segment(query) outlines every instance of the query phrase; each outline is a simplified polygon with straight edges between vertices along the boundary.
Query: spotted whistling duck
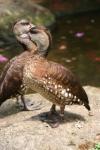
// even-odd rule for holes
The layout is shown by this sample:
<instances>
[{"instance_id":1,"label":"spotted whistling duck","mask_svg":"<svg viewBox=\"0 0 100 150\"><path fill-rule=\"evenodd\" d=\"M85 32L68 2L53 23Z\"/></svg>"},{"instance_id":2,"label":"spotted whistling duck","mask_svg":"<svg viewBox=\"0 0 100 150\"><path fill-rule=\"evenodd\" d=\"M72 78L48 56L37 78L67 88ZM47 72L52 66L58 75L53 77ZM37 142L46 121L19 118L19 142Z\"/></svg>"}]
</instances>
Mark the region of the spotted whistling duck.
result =
<instances>
[{"instance_id":1,"label":"spotted whistling duck","mask_svg":"<svg viewBox=\"0 0 100 150\"><path fill-rule=\"evenodd\" d=\"M47 49L49 44L49 43L46 45L44 45L44 39L43 41L44 33L43 31L40 35L41 39L42 40L38 43L38 47L30 38L31 33L29 34L31 28L35 28L35 25L32 24L28 21L23 19L21 20L16 22L13 29L15 35L18 41L24 48L25 52L23 52L19 55L13 58L7 63L2 72L0 78L0 105L7 99L13 96L14 96L18 99L19 94L23 103L25 111L31 109L27 107L24 98L24 88L22 82L23 73L23 69L24 65L29 58L37 51L37 49L39 50L41 44L42 49L41 50L41 54L45 56L44 57L48 54L46 53L43 54L43 51ZM42 27L37 27L40 28ZM43 33L43 37L42 35ZM45 36L46 38L46 35Z\"/></svg>"},{"instance_id":2,"label":"spotted whistling duck","mask_svg":"<svg viewBox=\"0 0 100 150\"><path fill-rule=\"evenodd\" d=\"M86 109L90 112L90 109L88 97L85 91L81 85L79 79L77 79L76 75L75 75L67 68L58 63L51 61L50 61L43 57L39 54L36 54L36 55L26 62L25 65L23 72L23 80L24 86L33 90L39 93L53 103L52 107L51 108L51 114L55 113L56 111L55 109L56 105L60 106L60 115L62 119L64 116L64 110L66 105L74 105L72 104L84 105ZM36 28L33 27L30 32L31 34L30 36L33 41L38 45L39 41L41 40L40 35L44 30L42 28L40 29ZM33 39L37 37L36 41ZM44 41L46 41L47 37L46 38ZM47 42L50 43L49 41ZM49 40L49 36L48 39Z\"/></svg>"}]
</instances>

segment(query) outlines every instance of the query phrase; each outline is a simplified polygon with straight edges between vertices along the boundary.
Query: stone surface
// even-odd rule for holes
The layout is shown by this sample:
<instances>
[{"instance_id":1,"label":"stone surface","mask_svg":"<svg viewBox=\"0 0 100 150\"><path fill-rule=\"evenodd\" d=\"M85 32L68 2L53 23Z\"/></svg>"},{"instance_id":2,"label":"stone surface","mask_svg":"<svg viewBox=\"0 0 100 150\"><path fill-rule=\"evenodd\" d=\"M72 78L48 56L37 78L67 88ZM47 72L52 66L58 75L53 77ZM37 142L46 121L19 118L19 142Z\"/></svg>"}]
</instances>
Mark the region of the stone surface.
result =
<instances>
[{"instance_id":1,"label":"stone surface","mask_svg":"<svg viewBox=\"0 0 100 150\"><path fill-rule=\"evenodd\" d=\"M94 141L97 135L100 135L100 89L88 86L85 87L85 88L89 97L91 108L92 108L93 116L88 116L88 113L86 109L82 106L66 106L65 113L65 122L61 124L60 125L59 127L55 128L51 128L46 122L42 122L41 119L40 115L44 113L44 112L48 112L51 106L51 103L38 94L34 94L26 95L26 101L27 101L31 100L34 104L34 111L22 111L17 107L16 100L14 99L10 99L3 103L1 107L0 108L0 150L53 150L78 150L79 145L87 141ZM59 111L59 106L58 108L58 113Z\"/></svg>"},{"instance_id":2,"label":"stone surface","mask_svg":"<svg viewBox=\"0 0 100 150\"><path fill-rule=\"evenodd\" d=\"M0 47L7 47L5 46L11 45L15 42L15 40L12 29L13 25L17 20L22 19L28 19L33 23L37 25L44 25L48 27L52 27L55 22L55 18L54 16L48 9L41 6L37 4L32 0L25 1L23 0L9 0L3 1L5 0L0 0ZM10 47L11 50L11 46Z\"/></svg>"},{"instance_id":3,"label":"stone surface","mask_svg":"<svg viewBox=\"0 0 100 150\"><path fill-rule=\"evenodd\" d=\"M0 23L0 27L3 24L5 24L7 29L8 24L6 23L10 23L11 24L13 20L15 20L21 18L25 18L30 19L33 23L38 24L42 24L48 26L52 25L53 22L54 24L54 16L48 9L41 6L37 4L32 0L29 0L25 2L24 0L9 0L3 1L5 0L0 0L0 18L1 16Z\"/></svg>"}]
</instances>

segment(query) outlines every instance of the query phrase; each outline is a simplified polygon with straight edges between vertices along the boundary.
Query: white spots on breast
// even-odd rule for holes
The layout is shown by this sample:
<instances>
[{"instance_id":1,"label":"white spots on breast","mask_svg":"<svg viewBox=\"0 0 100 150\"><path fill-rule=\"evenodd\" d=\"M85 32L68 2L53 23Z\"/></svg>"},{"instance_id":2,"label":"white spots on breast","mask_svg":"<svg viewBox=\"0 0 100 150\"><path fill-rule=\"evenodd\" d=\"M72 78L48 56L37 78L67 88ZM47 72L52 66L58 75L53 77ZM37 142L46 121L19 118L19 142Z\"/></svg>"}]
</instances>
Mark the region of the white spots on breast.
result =
<instances>
[{"instance_id":1,"label":"white spots on breast","mask_svg":"<svg viewBox=\"0 0 100 150\"><path fill-rule=\"evenodd\" d=\"M58 92L57 91L56 89L54 93L56 96Z\"/></svg>"},{"instance_id":2,"label":"white spots on breast","mask_svg":"<svg viewBox=\"0 0 100 150\"><path fill-rule=\"evenodd\" d=\"M77 99L78 103L78 104L82 105L84 103L79 99Z\"/></svg>"},{"instance_id":3,"label":"white spots on breast","mask_svg":"<svg viewBox=\"0 0 100 150\"><path fill-rule=\"evenodd\" d=\"M75 102L77 101L77 97L75 95L73 98L74 103Z\"/></svg>"},{"instance_id":4,"label":"white spots on breast","mask_svg":"<svg viewBox=\"0 0 100 150\"><path fill-rule=\"evenodd\" d=\"M70 94L69 92L69 98L73 97L72 96L71 92Z\"/></svg>"},{"instance_id":5,"label":"white spots on breast","mask_svg":"<svg viewBox=\"0 0 100 150\"><path fill-rule=\"evenodd\" d=\"M62 88L62 87L59 83L58 88Z\"/></svg>"},{"instance_id":6,"label":"white spots on breast","mask_svg":"<svg viewBox=\"0 0 100 150\"><path fill-rule=\"evenodd\" d=\"M50 89L51 94L53 91L53 89Z\"/></svg>"},{"instance_id":7,"label":"white spots on breast","mask_svg":"<svg viewBox=\"0 0 100 150\"><path fill-rule=\"evenodd\" d=\"M67 89L68 93L70 90L68 87Z\"/></svg>"},{"instance_id":8,"label":"white spots on breast","mask_svg":"<svg viewBox=\"0 0 100 150\"><path fill-rule=\"evenodd\" d=\"M67 92L66 91L64 88L61 92L62 96L63 95Z\"/></svg>"},{"instance_id":9,"label":"white spots on breast","mask_svg":"<svg viewBox=\"0 0 100 150\"><path fill-rule=\"evenodd\" d=\"M62 101L64 98L62 95L61 97Z\"/></svg>"},{"instance_id":10,"label":"white spots on breast","mask_svg":"<svg viewBox=\"0 0 100 150\"><path fill-rule=\"evenodd\" d=\"M77 99L76 95L75 97L74 95L74 99Z\"/></svg>"},{"instance_id":11,"label":"white spots on breast","mask_svg":"<svg viewBox=\"0 0 100 150\"><path fill-rule=\"evenodd\" d=\"M45 88L49 91L50 88L48 87Z\"/></svg>"},{"instance_id":12,"label":"white spots on breast","mask_svg":"<svg viewBox=\"0 0 100 150\"><path fill-rule=\"evenodd\" d=\"M52 82L52 85L55 86L55 82Z\"/></svg>"},{"instance_id":13,"label":"white spots on breast","mask_svg":"<svg viewBox=\"0 0 100 150\"><path fill-rule=\"evenodd\" d=\"M57 89L57 85L55 85L54 88Z\"/></svg>"},{"instance_id":14,"label":"white spots on breast","mask_svg":"<svg viewBox=\"0 0 100 150\"><path fill-rule=\"evenodd\" d=\"M48 84L51 84L50 80L49 82L48 80Z\"/></svg>"},{"instance_id":15,"label":"white spots on breast","mask_svg":"<svg viewBox=\"0 0 100 150\"><path fill-rule=\"evenodd\" d=\"M67 92L63 95L67 98L68 97L68 93Z\"/></svg>"},{"instance_id":16,"label":"white spots on breast","mask_svg":"<svg viewBox=\"0 0 100 150\"><path fill-rule=\"evenodd\" d=\"M65 89L62 89L61 94L63 96L66 98L70 98L70 99L74 96Z\"/></svg>"},{"instance_id":17,"label":"white spots on breast","mask_svg":"<svg viewBox=\"0 0 100 150\"><path fill-rule=\"evenodd\" d=\"M61 94L63 97L67 98L68 96L68 91L67 93L66 89L62 89Z\"/></svg>"},{"instance_id":18,"label":"white spots on breast","mask_svg":"<svg viewBox=\"0 0 100 150\"><path fill-rule=\"evenodd\" d=\"M80 99L75 95L72 93L70 88L69 87L65 88L60 84L59 84L54 80L46 74L44 78L41 79L43 79L42 82L43 86L41 87L43 87L45 92L47 91L48 92L47 94L49 94L49 93L52 94L52 95L49 95L51 96L53 95L54 97L55 95L55 101L58 103L67 105L71 105L77 103L75 104L80 104L82 103Z\"/></svg>"},{"instance_id":19,"label":"white spots on breast","mask_svg":"<svg viewBox=\"0 0 100 150\"><path fill-rule=\"evenodd\" d=\"M43 83L46 84L47 83L44 79Z\"/></svg>"},{"instance_id":20,"label":"white spots on breast","mask_svg":"<svg viewBox=\"0 0 100 150\"><path fill-rule=\"evenodd\" d=\"M22 89L25 85L26 84L21 84L20 88L21 87Z\"/></svg>"}]
</instances>

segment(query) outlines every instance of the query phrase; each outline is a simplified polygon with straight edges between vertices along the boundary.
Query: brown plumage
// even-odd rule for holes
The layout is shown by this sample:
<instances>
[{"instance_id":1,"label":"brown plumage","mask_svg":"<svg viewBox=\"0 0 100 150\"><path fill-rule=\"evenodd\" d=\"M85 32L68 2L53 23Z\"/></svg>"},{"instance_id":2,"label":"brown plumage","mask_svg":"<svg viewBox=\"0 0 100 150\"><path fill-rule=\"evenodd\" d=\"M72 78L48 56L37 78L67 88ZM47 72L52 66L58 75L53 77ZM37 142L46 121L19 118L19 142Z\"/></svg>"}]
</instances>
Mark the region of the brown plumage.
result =
<instances>
[{"instance_id":1,"label":"brown plumage","mask_svg":"<svg viewBox=\"0 0 100 150\"><path fill-rule=\"evenodd\" d=\"M27 109L24 101L23 88L22 82L23 74L23 68L26 61L27 60L28 60L30 56L30 52L24 52L20 55L15 57L11 60L10 61L5 67L1 75L0 82L0 105L7 99L14 96L17 98L19 94L21 97L21 99L24 105L24 108Z\"/></svg>"},{"instance_id":2,"label":"brown plumage","mask_svg":"<svg viewBox=\"0 0 100 150\"><path fill-rule=\"evenodd\" d=\"M44 40L43 43L41 40L38 44L36 41L34 44L33 38L31 41L30 37L31 33L31 28L35 28L35 25L31 24L29 21L25 20L21 20L17 22L16 23L14 26L14 33L18 41L24 48L26 52L24 52L21 54L13 58L7 63L2 72L0 78L0 105L7 99L13 96L15 96L17 99L20 94L21 98L21 99L24 105L24 109L26 110L30 109L26 106L24 98L24 87L22 82L23 76L23 69L26 62L31 58L34 53L40 53L45 57L45 49L47 49L49 44L48 41L46 42L48 43L47 48L44 44ZM42 34L41 32L40 37L44 34L43 28L42 30ZM37 27L39 30L43 27L39 26L41 27ZM41 44L43 48L41 49L40 50L40 46ZM35 44L37 43L37 45ZM38 47L39 45L39 49ZM46 38L46 35L45 36ZM34 39L35 41L35 38ZM41 51L42 49L42 52ZM43 52L43 55L42 53Z\"/></svg>"},{"instance_id":3,"label":"brown plumage","mask_svg":"<svg viewBox=\"0 0 100 150\"><path fill-rule=\"evenodd\" d=\"M29 87L35 91L39 92L42 95L55 104L62 106L73 104L84 104L85 107L89 110L90 110L88 98L86 93L84 89L83 89L75 75L68 69L61 65L57 63L50 61L48 61L44 58L38 55L35 56L26 62L28 63L25 64L24 73L24 84L25 84Z\"/></svg>"},{"instance_id":4,"label":"brown plumage","mask_svg":"<svg viewBox=\"0 0 100 150\"><path fill-rule=\"evenodd\" d=\"M83 105L90 111L90 108L88 99L87 95L85 91L82 87L76 76L67 68L59 64L48 60L44 58L39 55L36 55L29 60L27 62L25 65L23 75L23 83L29 88L39 93L45 97L54 104L53 105L51 109L52 112L56 111L55 110L55 105L59 105L60 107L61 112L61 116L64 116L64 111L65 105L70 105L74 104ZM36 32L34 31L33 33L35 37L39 32L40 31ZM35 30L37 29L32 29Z\"/></svg>"},{"instance_id":5,"label":"brown plumage","mask_svg":"<svg viewBox=\"0 0 100 150\"><path fill-rule=\"evenodd\" d=\"M22 72L24 64L27 59L28 56L29 58L29 52L24 52L24 53L11 59L5 66L0 76L0 105L7 99L13 96L16 96L17 99L19 94L20 96L21 94L21 99L24 105L24 108L27 109L26 106L24 99L24 96L22 92L21 93L22 89ZM27 35L31 28L35 26L28 21L26 20L21 20L17 22L16 23L14 26L14 34L15 34L17 38L20 43L25 45L24 47L27 49L24 50L30 51L31 50L27 47L26 48L28 41L29 37L27 36L29 35ZM24 42L26 42L27 40L27 43ZM34 44L33 47L34 48ZM34 50L36 49L32 49Z\"/></svg>"}]
</instances>

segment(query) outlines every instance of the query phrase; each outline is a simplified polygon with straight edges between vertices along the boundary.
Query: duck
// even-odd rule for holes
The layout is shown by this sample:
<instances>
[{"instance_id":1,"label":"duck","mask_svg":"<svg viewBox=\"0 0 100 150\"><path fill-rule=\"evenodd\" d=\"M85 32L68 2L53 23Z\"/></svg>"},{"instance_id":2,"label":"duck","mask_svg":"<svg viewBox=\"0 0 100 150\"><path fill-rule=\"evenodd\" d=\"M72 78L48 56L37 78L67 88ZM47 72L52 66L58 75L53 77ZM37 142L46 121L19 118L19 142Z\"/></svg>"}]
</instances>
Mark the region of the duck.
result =
<instances>
[{"instance_id":1,"label":"duck","mask_svg":"<svg viewBox=\"0 0 100 150\"><path fill-rule=\"evenodd\" d=\"M47 46L49 45L43 46L43 45L44 41L39 40L38 46L33 42L30 38L31 33L29 34L31 28L35 28L35 25L34 25L29 21L25 19L21 19L14 24L13 31L18 42L23 46L24 50L24 52L23 52L17 56L16 56L9 61L5 66L0 76L0 105L8 99L12 97L16 97L17 101L19 100L19 96L20 97L24 107L23 110L30 110L33 108L30 108L26 105L24 93L25 87L24 87L22 82L23 76L23 70L24 66L28 59L32 59L30 58L35 54L33 53L39 52L38 49L39 49L42 57L46 57L47 53L45 54L43 54L43 50L49 47ZM42 31L40 35L41 39L43 39L42 33L43 35L44 33L42 28ZM40 45L43 47L40 51ZM38 29L42 27L40 26L39 26ZM41 44L39 45L39 42ZM46 35L45 36L46 38Z\"/></svg>"},{"instance_id":2,"label":"duck","mask_svg":"<svg viewBox=\"0 0 100 150\"><path fill-rule=\"evenodd\" d=\"M59 106L60 108L60 116L61 120L64 120L64 114L65 106L68 105L84 105L84 107L89 111L89 115L91 109L89 104L89 100L86 92L82 86L77 76L68 68L56 62L48 60L46 57L41 57L43 56L39 53L37 53L28 60L25 64L23 71L23 83L27 89L29 88L34 91L35 91L44 97L49 101L52 103L49 114L54 115L52 114L56 114L56 106ZM30 37L36 44L38 47L38 44L41 39L40 40L40 35L43 29L39 29L35 27L36 28L33 27L30 31ZM45 45L51 42L47 41L49 42L45 43ZM48 41L50 39L50 37L48 37ZM45 52L46 55L49 52ZM47 39L43 40L46 41L46 40ZM48 49L45 50L48 51ZM35 39L36 37L36 41Z\"/></svg>"}]
</instances>

